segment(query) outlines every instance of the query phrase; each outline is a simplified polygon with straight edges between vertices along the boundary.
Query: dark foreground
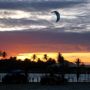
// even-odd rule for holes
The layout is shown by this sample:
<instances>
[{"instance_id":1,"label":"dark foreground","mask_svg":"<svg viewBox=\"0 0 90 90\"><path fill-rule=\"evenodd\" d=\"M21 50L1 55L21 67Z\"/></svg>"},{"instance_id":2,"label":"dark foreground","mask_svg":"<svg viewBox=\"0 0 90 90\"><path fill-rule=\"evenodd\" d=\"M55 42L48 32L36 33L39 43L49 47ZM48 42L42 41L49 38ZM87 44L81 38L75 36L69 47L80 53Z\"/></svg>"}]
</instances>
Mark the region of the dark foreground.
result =
<instances>
[{"instance_id":1,"label":"dark foreground","mask_svg":"<svg viewBox=\"0 0 90 90\"><path fill-rule=\"evenodd\" d=\"M4 85L6 84L0 84L0 90L90 90L90 83L68 83L70 84L62 85L47 85L33 84L10 84Z\"/></svg>"}]
</instances>

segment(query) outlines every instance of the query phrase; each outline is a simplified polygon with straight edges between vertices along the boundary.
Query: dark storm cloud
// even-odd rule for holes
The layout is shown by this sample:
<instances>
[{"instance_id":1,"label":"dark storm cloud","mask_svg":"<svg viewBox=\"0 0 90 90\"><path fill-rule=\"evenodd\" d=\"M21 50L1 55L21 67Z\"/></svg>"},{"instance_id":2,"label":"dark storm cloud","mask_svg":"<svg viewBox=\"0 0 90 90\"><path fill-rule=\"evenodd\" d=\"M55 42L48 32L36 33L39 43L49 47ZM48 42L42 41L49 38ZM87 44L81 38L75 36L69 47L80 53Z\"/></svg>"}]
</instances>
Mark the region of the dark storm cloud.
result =
<instances>
[{"instance_id":1,"label":"dark storm cloud","mask_svg":"<svg viewBox=\"0 0 90 90\"><path fill-rule=\"evenodd\" d=\"M7 2L4 1L6 0L2 0L3 2L0 1L0 7L1 11L0 14L0 18L3 20L0 20L0 24L2 30L0 31L4 31L6 28L6 32L10 27L10 31L12 31L12 27L14 31L15 30L21 27L17 27L20 25L22 28L20 29L30 29L31 32L31 27L28 26L32 26L32 27L36 25L39 27L39 25L44 26L46 26L49 31L52 28L57 29L57 25L60 26L59 29L57 30L61 29L60 30L59 32L63 31L61 30L66 31L64 32L71 30L72 28L74 32L79 32L77 31L82 32L83 30L81 29L86 29L87 27L88 26L83 24L89 24L89 19L87 19L86 14L82 16L77 17L78 13L83 13L83 11L86 11L86 6L85 6L87 2L87 0L69 0L71 1L67 0L46 0L48 1L42 0L35 0L37 1L31 0L18 1L16 0L7 0ZM48 17L52 15L50 13L51 11L49 10L53 10L55 9L59 9L57 10L61 12L61 20L62 21L58 23L57 23L56 27L53 23L52 20L48 20L47 16ZM62 18L62 16L65 16L65 18ZM63 25L61 26L61 22L62 22ZM84 7L82 10L82 6ZM68 15L69 13L70 15L70 16ZM77 26L80 25L82 26ZM60 23L60 25L58 24ZM3 10L4 9L6 10ZM82 11L79 11L80 10ZM20 12L22 13L19 13ZM89 17L89 14L88 15Z\"/></svg>"},{"instance_id":2,"label":"dark storm cloud","mask_svg":"<svg viewBox=\"0 0 90 90\"><path fill-rule=\"evenodd\" d=\"M83 2L77 2L67 1L69 2L65 1L67 2L63 1L47 1L49 2L45 2L35 3L31 3L32 8L34 9L45 10L52 9L63 8L72 7L74 5L82 3ZM41 9L41 7L42 7L42 8Z\"/></svg>"},{"instance_id":3,"label":"dark storm cloud","mask_svg":"<svg viewBox=\"0 0 90 90\"><path fill-rule=\"evenodd\" d=\"M90 33L61 33L49 32L39 31L33 32L35 31L31 32L29 31L25 32L27 31L23 31L21 32L1 32L0 35L0 41L3 43L15 43L19 44L17 43L26 44L32 44L30 43L35 44L44 44L42 43L46 44L44 43L51 44L60 44L65 43L63 44L68 44L72 45L73 44L78 45L76 44L85 45L83 44L89 45L90 44L89 39L90 37Z\"/></svg>"},{"instance_id":4,"label":"dark storm cloud","mask_svg":"<svg viewBox=\"0 0 90 90\"><path fill-rule=\"evenodd\" d=\"M14 50L18 51L18 49L24 50L23 49L27 50L31 50L32 48L32 51L53 51L51 52L55 51L58 52L56 51L67 52L79 52L77 51L89 52L90 50L90 44L89 40L90 36L90 33L63 33L63 32L61 33L45 31L30 31L32 32L28 31L15 31L11 32L0 32L0 49L9 50L7 51L11 50L11 48Z\"/></svg>"},{"instance_id":5,"label":"dark storm cloud","mask_svg":"<svg viewBox=\"0 0 90 90\"><path fill-rule=\"evenodd\" d=\"M38 10L43 10L54 9L59 8L63 8L67 7L65 8L69 7L73 7L71 6L76 5L81 3L85 3L85 2L80 0L81 1L73 1L75 2L71 1L47 1L33 2L28 1L24 2L26 1L22 2L8 2L10 1L6 2L0 2L0 9L21 9L26 10L31 9L35 10L33 9Z\"/></svg>"},{"instance_id":6,"label":"dark storm cloud","mask_svg":"<svg viewBox=\"0 0 90 90\"><path fill-rule=\"evenodd\" d=\"M72 52L76 52L81 51L85 52L86 51L90 51L90 44L89 40L90 36L90 21L89 19L90 15L90 11L89 9L90 5L89 0L53 0L54 1L50 0L45 1L41 0L29 0L27 1L25 0L21 2L17 2L16 0L12 0L15 2L12 2L9 0L6 2L5 0L2 2L0 1L0 43L0 48L1 50L5 50L5 47L9 52L10 50L14 52L15 49L16 53L18 51L23 52L21 50L23 50L24 52L28 50L37 51L59 51L59 50L67 52L71 51ZM53 10L54 10L57 9L61 14L61 21L57 23L53 22L48 20L49 13ZM43 25L47 27L45 28L38 28L34 26L36 26L40 27L40 25L43 26ZM18 30L19 27L21 31L16 31L14 30ZM12 32L7 32L5 31L9 30ZM88 33L86 32L87 30L88 32ZM31 28L34 27L36 28ZM88 1L88 3L86 2ZM22 49L20 50L18 49ZM4 32L1 32L2 31ZM73 32L75 33L72 33Z\"/></svg>"}]
</instances>

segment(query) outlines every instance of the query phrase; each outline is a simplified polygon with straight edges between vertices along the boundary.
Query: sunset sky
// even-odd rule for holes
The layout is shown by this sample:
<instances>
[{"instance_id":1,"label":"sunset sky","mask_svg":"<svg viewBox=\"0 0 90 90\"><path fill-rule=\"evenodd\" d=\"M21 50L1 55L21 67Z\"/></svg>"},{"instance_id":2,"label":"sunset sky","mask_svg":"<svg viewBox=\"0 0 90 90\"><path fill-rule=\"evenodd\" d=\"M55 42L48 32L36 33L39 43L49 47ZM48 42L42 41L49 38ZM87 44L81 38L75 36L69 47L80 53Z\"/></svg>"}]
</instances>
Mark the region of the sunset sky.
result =
<instances>
[{"instance_id":1,"label":"sunset sky","mask_svg":"<svg viewBox=\"0 0 90 90\"><path fill-rule=\"evenodd\" d=\"M89 62L90 57L90 0L0 0L0 50L5 50L8 54L10 56L14 56L19 54L37 52L53 52L69 53L69 55L68 59L71 59L69 58L74 56L70 53L74 53L77 57L81 57L81 60L82 58L84 62ZM61 18L59 22L57 23L55 22L55 18L52 14L51 12L53 11L56 10L59 12L60 12ZM86 55L85 56L85 57L82 56ZM75 54L78 53L80 54ZM86 60L85 58L86 56ZM88 56L88 60L87 58Z\"/></svg>"}]
</instances>

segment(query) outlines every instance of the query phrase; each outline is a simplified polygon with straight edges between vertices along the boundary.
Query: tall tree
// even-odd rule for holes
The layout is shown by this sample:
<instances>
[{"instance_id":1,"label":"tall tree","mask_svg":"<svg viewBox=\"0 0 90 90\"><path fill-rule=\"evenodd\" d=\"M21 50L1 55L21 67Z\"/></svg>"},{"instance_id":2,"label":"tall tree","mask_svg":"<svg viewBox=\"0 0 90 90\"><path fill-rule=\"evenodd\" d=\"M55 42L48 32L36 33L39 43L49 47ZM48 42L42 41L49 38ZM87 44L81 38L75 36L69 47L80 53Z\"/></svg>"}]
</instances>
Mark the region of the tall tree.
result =
<instances>
[{"instance_id":1,"label":"tall tree","mask_svg":"<svg viewBox=\"0 0 90 90\"><path fill-rule=\"evenodd\" d=\"M78 81L80 74L80 70L81 62L79 58L78 58L75 63L76 63L77 68L76 69L77 81Z\"/></svg>"},{"instance_id":2,"label":"tall tree","mask_svg":"<svg viewBox=\"0 0 90 90\"><path fill-rule=\"evenodd\" d=\"M0 57L2 57L2 51L0 51Z\"/></svg>"},{"instance_id":3,"label":"tall tree","mask_svg":"<svg viewBox=\"0 0 90 90\"><path fill-rule=\"evenodd\" d=\"M58 53L57 63L58 62L62 67L64 64L64 57L60 54L62 53Z\"/></svg>"},{"instance_id":4,"label":"tall tree","mask_svg":"<svg viewBox=\"0 0 90 90\"><path fill-rule=\"evenodd\" d=\"M65 73L65 62L64 57L60 54L62 53L58 53L58 55L57 60L60 66L61 76L64 81Z\"/></svg>"},{"instance_id":5,"label":"tall tree","mask_svg":"<svg viewBox=\"0 0 90 90\"><path fill-rule=\"evenodd\" d=\"M79 58L75 60L77 61L75 62L78 68L79 67L80 67L81 62Z\"/></svg>"},{"instance_id":6,"label":"tall tree","mask_svg":"<svg viewBox=\"0 0 90 90\"><path fill-rule=\"evenodd\" d=\"M5 58L6 58L7 54L5 51L3 52L2 53L2 57Z\"/></svg>"},{"instance_id":7,"label":"tall tree","mask_svg":"<svg viewBox=\"0 0 90 90\"><path fill-rule=\"evenodd\" d=\"M4 52L0 51L0 57L5 58L6 58L7 54L4 50Z\"/></svg>"},{"instance_id":8,"label":"tall tree","mask_svg":"<svg viewBox=\"0 0 90 90\"><path fill-rule=\"evenodd\" d=\"M37 59L36 54L35 55L34 53L32 57L33 61L35 61L36 57Z\"/></svg>"}]
</instances>

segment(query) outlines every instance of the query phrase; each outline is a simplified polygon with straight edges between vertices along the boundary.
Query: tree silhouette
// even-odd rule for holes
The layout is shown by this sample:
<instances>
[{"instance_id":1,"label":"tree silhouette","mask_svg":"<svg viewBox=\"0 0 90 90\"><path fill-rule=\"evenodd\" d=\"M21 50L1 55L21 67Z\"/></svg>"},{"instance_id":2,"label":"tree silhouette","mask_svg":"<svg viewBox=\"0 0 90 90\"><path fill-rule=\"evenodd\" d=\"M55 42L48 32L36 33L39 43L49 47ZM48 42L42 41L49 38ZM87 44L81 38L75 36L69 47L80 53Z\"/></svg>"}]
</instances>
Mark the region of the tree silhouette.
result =
<instances>
[{"instance_id":1,"label":"tree silhouette","mask_svg":"<svg viewBox=\"0 0 90 90\"><path fill-rule=\"evenodd\" d=\"M2 52L2 56L4 59L7 55L7 54L4 50L4 52Z\"/></svg>"},{"instance_id":2,"label":"tree silhouette","mask_svg":"<svg viewBox=\"0 0 90 90\"><path fill-rule=\"evenodd\" d=\"M80 74L80 70L81 62L79 58L78 58L75 63L76 63L77 68L76 68L77 80L78 81Z\"/></svg>"},{"instance_id":3,"label":"tree silhouette","mask_svg":"<svg viewBox=\"0 0 90 90\"><path fill-rule=\"evenodd\" d=\"M44 54L44 58L47 62L48 57L47 54Z\"/></svg>"},{"instance_id":4,"label":"tree silhouette","mask_svg":"<svg viewBox=\"0 0 90 90\"><path fill-rule=\"evenodd\" d=\"M65 69L64 71L65 67L65 63L64 58L60 53L58 53L58 57L57 60L60 66L61 74L62 79L64 80L65 74Z\"/></svg>"},{"instance_id":5,"label":"tree silhouette","mask_svg":"<svg viewBox=\"0 0 90 90\"><path fill-rule=\"evenodd\" d=\"M13 61L17 61L17 57L12 57L11 55L10 60Z\"/></svg>"},{"instance_id":6,"label":"tree silhouette","mask_svg":"<svg viewBox=\"0 0 90 90\"><path fill-rule=\"evenodd\" d=\"M50 65L56 64L55 60L51 58L50 57L46 63L48 63Z\"/></svg>"},{"instance_id":7,"label":"tree silhouette","mask_svg":"<svg viewBox=\"0 0 90 90\"><path fill-rule=\"evenodd\" d=\"M58 63L62 66L64 66L64 57L60 54L62 53L58 53L58 58L57 59Z\"/></svg>"},{"instance_id":8,"label":"tree silhouette","mask_svg":"<svg viewBox=\"0 0 90 90\"><path fill-rule=\"evenodd\" d=\"M2 51L0 51L0 57L2 57Z\"/></svg>"},{"instance_id":9,"label":"tree silhouette","mask_svg":"<svg viewBox=\"0 0 90 90\"><path fill-rule=\"evenodd\" d=\"M36 58L36 54L33 54L32 58L33 60L34 62Z\"/></svg>"},{"instance_id":10,"label":"tree silhouette","mask_svg":"<svg viewBox=\"0 0 90 90\"><path fill-rule=\"evenodd\" d=\"M0 51L0 57L2 55L2 51Z\"/></svg>"},{"instance_id":11,"label":"tree silhouette","mask_svg":"<svg viewBox=\"0 0 90 90\"><path fill-rule=\"evenodd\" d=\"M42 59L38 58L37 63L40 62L42 61L40 60Z\"/></svg>"},{"instance_id":12,"label":"tree silhouette","mask_svg":"<svg viewBox=\"0 0 90 90\"><path fill-rule=\"evenodd\" d=\"M80 67L81 62L79 58L78 58L75 63L76 63L77 67Z\"/></svg>"},{"instance_id":13,"label":"tree silhouette","mask_svg":"<svg viewBox=\"0 0 90 90\"><path fill-rule=\"evenodd\" d=\"M5 60L5 58L7 55L8 54L4 51L5 52L0 51L0 57L4 58Z\"/></svg>"}]
</instances>

